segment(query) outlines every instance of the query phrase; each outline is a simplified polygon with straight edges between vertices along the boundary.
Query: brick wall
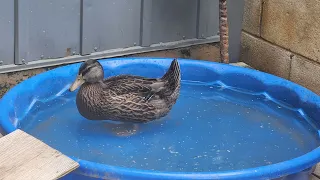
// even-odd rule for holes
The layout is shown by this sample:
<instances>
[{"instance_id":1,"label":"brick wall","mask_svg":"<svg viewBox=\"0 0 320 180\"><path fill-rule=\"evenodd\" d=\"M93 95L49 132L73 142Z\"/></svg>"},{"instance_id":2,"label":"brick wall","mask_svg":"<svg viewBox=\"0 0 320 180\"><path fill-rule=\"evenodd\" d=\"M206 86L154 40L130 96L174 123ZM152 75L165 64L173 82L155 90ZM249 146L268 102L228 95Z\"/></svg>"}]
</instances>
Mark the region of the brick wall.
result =
<instances>
[{"instance_id":1,"label":"brick wall","mask_svg":"<svg viewBox=\"0 0 320 180\"><path fill-rule=\"evenodd\" d=\"M320 0L246 0L243 24L242 40L241 61L246 63L259 70L267 72L290 80L304 86L320 95Z\"/></svg>"}]
</instances>

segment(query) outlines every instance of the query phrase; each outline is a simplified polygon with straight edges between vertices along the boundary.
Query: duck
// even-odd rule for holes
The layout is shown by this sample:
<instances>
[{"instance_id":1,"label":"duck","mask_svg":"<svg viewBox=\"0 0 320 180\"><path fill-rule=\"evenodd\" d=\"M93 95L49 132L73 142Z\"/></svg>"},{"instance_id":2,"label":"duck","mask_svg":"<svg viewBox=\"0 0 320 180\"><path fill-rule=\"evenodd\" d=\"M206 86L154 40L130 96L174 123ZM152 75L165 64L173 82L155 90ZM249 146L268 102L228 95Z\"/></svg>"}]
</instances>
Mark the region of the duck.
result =
<instances>
[{"instance_id":1,"label":"duck","mask_svg":"<svg viewBox=\"0 0 320 180\"><path fill-rule=\"evenodd\" d=\"M168 114L176 103L180 93L181 81L181 73L179 64L177 59L173 59L166 73L161 78L151 78L134 75L123 74L123 75L112 76L104 79L104 71L102 66L98 60L94 59L89 59L81 64L76 78L70 86L69 91L72 92L79 89L76 95L76 106L80 114L88 120L110 120L115 122L132 123L145 123L160 119Z\"/></svg>"}]
</instances>

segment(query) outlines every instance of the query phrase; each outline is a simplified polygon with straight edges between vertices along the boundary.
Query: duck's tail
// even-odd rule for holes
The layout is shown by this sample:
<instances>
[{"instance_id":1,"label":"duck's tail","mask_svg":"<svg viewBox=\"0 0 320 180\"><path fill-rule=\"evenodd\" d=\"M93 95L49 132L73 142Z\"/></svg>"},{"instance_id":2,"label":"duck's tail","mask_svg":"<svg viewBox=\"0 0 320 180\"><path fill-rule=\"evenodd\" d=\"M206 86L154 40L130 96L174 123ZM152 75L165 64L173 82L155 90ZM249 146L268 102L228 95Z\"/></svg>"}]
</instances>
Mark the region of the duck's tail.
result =
<instances>
[{"instance_id":1,"label":"duck's tail","mask_svg":"<svg viewBox=\"0 0 320 180\"><path fill-rule=\"evenodd\" d=\"M166 88L171 90L173 92L176 88L180 87L181 76L180 67L180 66L177 59L174 59L171 63L171 64L168 70L165 75L160 79L165 82L166 82L165 84Z\"/></svg>"}]
</instances>

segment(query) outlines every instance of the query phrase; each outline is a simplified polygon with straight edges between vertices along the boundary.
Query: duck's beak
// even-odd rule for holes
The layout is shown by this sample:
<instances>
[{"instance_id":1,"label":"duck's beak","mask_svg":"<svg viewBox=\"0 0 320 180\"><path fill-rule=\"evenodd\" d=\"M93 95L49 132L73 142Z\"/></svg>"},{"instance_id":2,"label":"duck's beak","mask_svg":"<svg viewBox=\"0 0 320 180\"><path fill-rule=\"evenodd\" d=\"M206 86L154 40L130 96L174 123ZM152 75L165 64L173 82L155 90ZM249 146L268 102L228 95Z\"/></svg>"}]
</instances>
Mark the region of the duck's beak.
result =
<instances>
[{"instance_id":1,"label":"duck's beak","mask_svg":"<svg viewBox=\"0 0 320 180\"><path fill-rule=\"evenodd\" d=\"M72 91L70 92L74 91L79 87L85 82L81 74L79 75L78 75L76 79L71 86L70 85L69 91Z\"/></svg>"}]
</instances>

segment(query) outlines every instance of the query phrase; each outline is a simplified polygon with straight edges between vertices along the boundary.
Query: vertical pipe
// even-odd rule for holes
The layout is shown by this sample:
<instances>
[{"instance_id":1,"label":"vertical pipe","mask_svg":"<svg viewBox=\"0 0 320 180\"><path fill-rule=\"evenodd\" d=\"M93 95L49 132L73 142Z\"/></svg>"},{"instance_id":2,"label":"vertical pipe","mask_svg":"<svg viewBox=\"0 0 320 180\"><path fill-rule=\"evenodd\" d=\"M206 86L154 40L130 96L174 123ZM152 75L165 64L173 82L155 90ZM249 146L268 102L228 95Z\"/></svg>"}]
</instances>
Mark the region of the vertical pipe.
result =
<instances>
[{"instance_id":1,"label":"vertical pipe","mask_svg":"<svg viewBox=\"0 0 320 180\"><path fill-rule=\"evenodd\" d=\"M14 0L14 63L15 65L19 65L22 64L22 63L19 50L19 4L19 0Z\"/></svg>"},{"instance_id":2,"label":"vertical pipe","mask_svg":"<svg viewBox=\"0 0 320 180\"><path fill-rule=\"evenodd\" d=\"M145 47L149 47L152 43L152 5L153 1L151 0L141 0L141 15L140 24L140 46Z\"/></svg>"},{"instance_id":3,"label":"vertical pipe","mask_svg":"<svg viewBox=\"0 0 320 180\"><path fill-rule=\"evenodd\" d=\"M229 54L228 50L229 46L228 37L229 39L228 28L227 9L227 0L219 0L219 24L220 42L220 58L222 63L229 63Z\"/></svg>"},{"instance_id":4,"label":"vertical pipe","mask_svg":"<svg viewBox=\"0 0 320 180\"><path fill-rule=\"evenodd\" d=\"M197 9L196 13L197 12L196 27L196 36L199 40L201 38L200 27L200 22L201 18L200 13L201 12L200 5L201 4L200 0L197 0Z\"/></svg>"},{"instance_id":5,"label":"vertical pipe","mask_svg":"<svg viewBox=\"0 0 320 180\"><path fill-rule=\"evenodd\" d=\"M83 24L84 8L84 0L80 0L80 28L79 26L80 30L80 48L79 46L80 51L79 54L84 55L86 54L83 52L85 52L83 44L84 44L83 30L84 26Z\"/></svg>"}]
</instances>

